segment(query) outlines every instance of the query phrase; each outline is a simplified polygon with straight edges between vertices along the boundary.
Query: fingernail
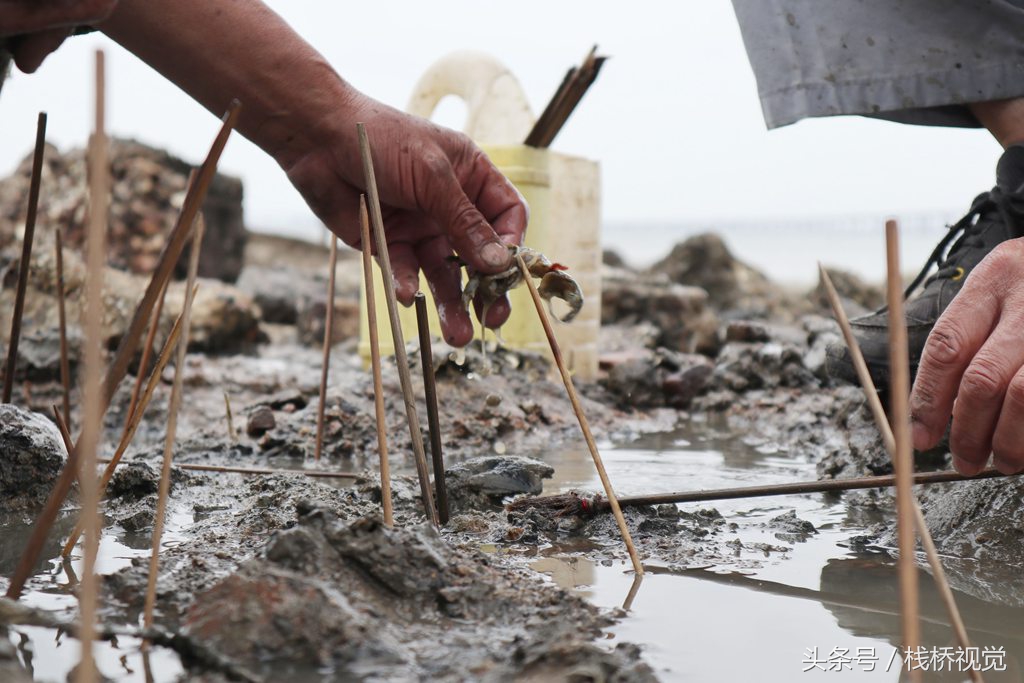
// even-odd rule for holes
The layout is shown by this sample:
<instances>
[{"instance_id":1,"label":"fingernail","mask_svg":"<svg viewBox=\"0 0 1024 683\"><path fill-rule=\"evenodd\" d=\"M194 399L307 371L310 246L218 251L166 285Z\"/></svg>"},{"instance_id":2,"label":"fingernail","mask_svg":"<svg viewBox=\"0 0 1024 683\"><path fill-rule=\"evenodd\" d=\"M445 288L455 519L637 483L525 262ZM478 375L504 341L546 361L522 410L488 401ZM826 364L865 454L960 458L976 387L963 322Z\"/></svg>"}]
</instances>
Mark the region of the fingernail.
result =
<instances>
[{"instance_id":1,"label":"fingernail","mask_svg":"<svg viewBox=\"0 0 1024 683\"><path fill-rule=\"evenodd\" d=\"M484 246L480 253L480 255L485 264L493 268L502 268L507 266L510 257L508 248L497 242L493 242Z\"/></svg>"}]
</instances>

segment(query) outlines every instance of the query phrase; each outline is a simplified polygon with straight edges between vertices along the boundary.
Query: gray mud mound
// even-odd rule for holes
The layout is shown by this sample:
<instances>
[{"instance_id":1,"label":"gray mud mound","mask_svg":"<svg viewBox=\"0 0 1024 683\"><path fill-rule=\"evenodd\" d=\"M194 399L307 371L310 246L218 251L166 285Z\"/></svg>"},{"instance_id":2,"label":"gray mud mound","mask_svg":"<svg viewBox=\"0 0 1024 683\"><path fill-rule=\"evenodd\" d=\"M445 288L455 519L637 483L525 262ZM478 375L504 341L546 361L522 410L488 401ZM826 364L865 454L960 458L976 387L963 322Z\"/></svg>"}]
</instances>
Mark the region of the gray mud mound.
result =
<instances>
[{"instance_id":1,"label":"gray mud mound","mask_svg":"<svg viewBox=\"0 0 1024 683\"><path fill-rule=\"evenodd\" d=\"M297 526L274 533L263 553L196 598L185 619L188 635L216 649L242 668L272 677L320 672L324 680L508 680L526 675L526 680L654 681L654 676L633 647L604 652L587 644L610 622L594 607L554 586L539 583L525 571L495 567L487 555L450 546L430 527L390 529L370 517L346 523L324 508L302 508Z\"/></svg>"},{"instance_id":2,"label":"gray mud mound","mask_svg":"<svg viewBox=\"0 0 1024 683\"><path fill-rule=\"evenodd\" d=\"M66 457L64 446L58 431L49 420L39 415L22 410L10 404L0 404L0 503L4 510L20 510L38 507L44 503L58 475Z\"/></svg>"}]
</instances>

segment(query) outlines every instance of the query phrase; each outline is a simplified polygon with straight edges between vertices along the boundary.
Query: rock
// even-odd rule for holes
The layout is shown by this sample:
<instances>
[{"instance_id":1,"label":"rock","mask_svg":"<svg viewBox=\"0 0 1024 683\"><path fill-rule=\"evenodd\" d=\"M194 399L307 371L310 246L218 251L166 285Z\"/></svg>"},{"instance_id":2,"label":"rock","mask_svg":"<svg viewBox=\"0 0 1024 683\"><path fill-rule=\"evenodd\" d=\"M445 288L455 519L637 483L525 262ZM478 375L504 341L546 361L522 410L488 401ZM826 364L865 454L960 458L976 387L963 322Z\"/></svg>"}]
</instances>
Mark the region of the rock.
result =
<instances>
[{"instance_id":1,"label":"rock","mask_svg":"<svg viewBox=\"0 0 1024 683\"><path fill-rule=\"evenodd\" d=\"M189 350L194 352L217 353L235 353L248 351L266 339L260 327L261 312L250 297L236 287L214 280L203 279L199 281L199 287L192 306L191 323L189 338ZM168 332L183 308L185 283L179 283L169 286L161 322Z\"/></svg>"},{"instance_id":2,"label":"rock","mask_svg":"<svg viewBox=\"0 0 1024 683\"><path fill-rule=\"evenodd\" d=\"M830 381L825 365L828 346L835 343L842 343L843 339L838 324L833 319L812 315L802 317L801 323L807 334L808 348L803 357L804 365L820 380L824 382Z\"/></svg>"},{"instance_id":3,"label":"rock","mask_svg":"<svg viewBox=\"0 0 1024 683\"><path fill-rule=\"evenodd\" d=\"M34 250L26 295L22 334L19 344L16 380L55 381L59 376L59 334L56 292L55 258L52 244L39 239ZM265 337L259 326L260 311L248 297L235 287L216 280L203 279L200 284L194 303L189 347L191 351L226 352L247 350ZM127 328L149 279L109 268L104 271L104 308L102 332L104 349L115 349ZM81 348L85 266L77 253L64 249L64 271L69 359L73 379ZM168 289L156 344L161 345L182 308L184 283L172 283ZM0 318L9 319L14 307L15 290L5 282L0 292ZM10 326L0 326L0 348L6 354ZM16 272L16 265L9 263L8 272ZM4 269L0 261L0 275Z\"/></svg>"},{"instance_id":4,"label":"rock","mask_svg":"<svg viewBox=\"0 0 1024 683\"><path fill-rule=\"evenodd\" d=\"M182 160L133 140L112 139L110 150L112 187L107 251L109 266L145 276L152 272L167 236L176 222L184 196L191 165ZM37 218L37 234L51 235L58 227L65 231L65 244L74 251L84 244L87 200L86 167L83 149L75 149L63 154L49 144L45 151L41 193L47 198ZM241 271L247 235L243 220L241 180L218 173L212 182L202 209L207 228L199 268L200 276L233 282ZM31 166L29 154L11 176L0 182L0 248L20 237L24 223ZM186 273L188 250L177 265L180 277Z\"/></svg>"},{"instance_id":5,"label":"rock","mask_svg":"<svg viewBox=\"0 0 1024 683\"><path fill-rule=\"evenodd\" d=\"M779 387L795 387L818 386L818 381L803 364L803 353L801 349L792 345L775 342L761 343L732 342L725 345L717 359L711 385L717 388L723 388L738 392Z\"/></svg>"},{"instance_id":6,"label":"rock","mask_svg":"<svg viewBox=\"0 0 1024 683\"><path fill-rule=\"evenodd\" d=\"M885 293L883 287L876 285L870 285L857 275L851 272L832 268L827 268L829 276L843 304L848 316L852 318L877 309L885 304ZM818 284L810 294L813 304L821 311L831 315L832 309L827 297L823 282L819 279Z\"/></svg>"},{"instance_id":7,"label":"rock","mask_svg":"<svg viewBox=\"0 0 1024 683\"><path fill-rule=\"evenodd\" d=\"M327 308L326 290L309 299L304 299L301 303L296 324L298 328L299 338L303 343L318 347L323 344ZM360 310L358 300L352 299L336 298L333 322L332 343L336 343L357 337L359 333Z\"/></svg>"},{"instance_id":8,"label":"rock","mask_svg":"<svg viewBox=\"0 0 1024 683\"><path fill-rule=\"evenodd\" d=\"M673 283L702 288L708 292L710 305L718 311L738 310L763 315L776 307L781 293L762 273L736 259L719 236L709 233L692 237L674 247L666 257L652 266L649 272L664 275Z\"/></svg>"},{"instance_id":9,"label":"rock","mask_svg":"<svg viewBox=\"0 0 1024 683\"><path fill-rule=\"evenodd\" d=\"M660 348L655 351L641 349L601 355L600 366L604 373L598 383L613 396L619 406L630 410L665 406L680 409L686 408L690 403L705 387L714 371L714 367L710 360L703 356L695 354L681 354L668 349Z\"/></svg>"},{"instance_id":10,"label":"rock","mask_svg":"<svg viewBox=\"0 0 1024 683\"><path fill-rule=\"evenodd\" d=\"M770 336L766 325L751 321L732 321L727 325L725 337L726 342L764 342L769 341Z\"/></svg>"},{"instance_id":11,"label":"rock","mask_svg":"<svg viewBox=\"0 0 1024 683\"><path fill-rule=\"evenodd\" d=\"M659 331L655 343L666 348L687 353L715 353L719 346L717 337L718 319L708 306L708 293L702 289L674 284L662 276L639 275L606 267L602 272L601 325L616 324L620 325L651 324Z\"/></svg>"},{"instance_id":12,"label":"rock","mask_svg":"<svg viewBox=\"0 0 1024 683\"><path fill-rule=\"evenodd\" d=\"M602 252L602 264L608 266L618 269L628 270L629 267L621 255L617 251L610 249L604 249Z\"/></svg>"},{"instance_id":13,"label":"rock","mask_svg":"<svg viewBox=\"0 0 1024 683\"><path fill-rule=\"evenodd\" d=\"M455 511L500 506L505 498L521 494L538 495L543 491L542 480L550 478L555 470L545 463L533 459L508 456L484 456L470 459L446 469L445 478L448 489L450 506Z\"/></svg>"},{"instance_id":14,"label":"rock","mask_svg":"<svg viewBox=\"0 0 1024 683\"><path fill-rule=\"evenodd\" d=\"M57 478L66 458L66 453L59 431L49 420L37 414L28 412L10 404L0 404L0 505L6 510L19 510L39 507L44 503Z\"/></svg>"},{"instance_id":15,"label":"rock","mask_svg":"<svg viewBox=\"0 0 1024 683\"><path fill-rule=\"evenodd\" d=\"M776 538L785 542L794 543L806 541L810 536L819 533L811 522L798 518L794 510L790 510L773 518L764 525L767 529L772 530Z\"/></svg>"},{"instance_id":16,"label":"rock","mask_svg":"<svg viewBox=\"0 0 1024 683\"><path fill-rule=\"evenodd\" d=\"M123 498L129 500L137 500L157 492L159 484L159 474L154 468L143 462L122 462L115 470L107 489L107 495L111 498Z\"/></svg>"},{"instance_id":17,"label":"rock","mask_svg":"<svg viewBox=\"0 0 1024 683\"><path fill-rule=\"evenodd\" d=\"M246 431L249 436L255 438L262 436L276 426L276 422L274 414L271 408L264 405L256 407L250 414L247 422Z\"/></svg>"},{"instance_id":18,"label":"rock","mask_svg":"<svg viewBox=\"0 0 1024 683\"><path fill-rule=\"evenodd\" d=\"M326 286L301 270L286 266L268 267L256 265L246 265L236 285L252 298L262 311L263 320L267 322L293 325L297 322L300 310L309 305L307 302L319 297L324 298Z\"/></svg>"}]
</instances>

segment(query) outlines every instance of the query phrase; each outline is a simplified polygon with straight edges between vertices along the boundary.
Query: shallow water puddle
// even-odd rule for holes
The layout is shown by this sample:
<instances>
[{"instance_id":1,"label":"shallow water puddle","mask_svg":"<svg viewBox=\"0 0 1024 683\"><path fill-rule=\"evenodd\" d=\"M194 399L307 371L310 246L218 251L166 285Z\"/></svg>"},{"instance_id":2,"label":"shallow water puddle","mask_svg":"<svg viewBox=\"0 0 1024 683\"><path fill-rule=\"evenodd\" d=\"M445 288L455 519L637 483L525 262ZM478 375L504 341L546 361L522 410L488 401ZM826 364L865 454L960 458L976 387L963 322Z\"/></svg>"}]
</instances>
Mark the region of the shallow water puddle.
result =
<instances>
[{"instance_id":1,"label":"shallow water puddle","mask_svg":"<svg viewBox=\"0 0 1024 683\"><path fill-rule=\"evenodd\" d=\"M849 550L848 540L863 531L863 514L854 523L842 501L816 494L681 505L688 513L712 506L740 528L735 533L744 545L778 544L772 529L759 528L759 524L790 510L815 525L818 533L792 545L790 552L763 554L760 567L737 570L735 564L677 571L656 562L645 563L647 577L636 583L628 563L594 562L571 545L546 549L530 566L601 607L626 610L626 616L608 631L607 646L628 642L642 645L646 660L663 680L722 681L753 680L761 681L828 680L842 674L880 681L900 681L898 590L895 564L885 553ZM660 435L632 445L601 451L619 496L816 479L813 465L774 455L736 442L701 439L698 428L672 436ZM995 606L957 592L957 600L981 658L989 647L987 681L1022 681L1019 662L1024 661L1024 610ZM576 489L601 490L587 451L545 455L557 472L548 494ZM956 646L930 575L920 572L923 641L928 650ZM932 680L955 681L969 680L947 656L947 662L927 674Z\"/></svg>"},{"instance_id":2,"label":"shallow water puddle","mask_svg":"<svg viewBox=\"0 0 1024 683\"><path fill-rule=\"evenodd\" d=\"M121 683L151 681L158 683L174 681L184 670L176 653L161 647L153 647L144 658L141 649L141 639L119 636L116 640L97 642L94 651L99 672ZM9 638L16 648L21 663L36 681L65 681L80 658L79 641L58 629L19 626L10 629ZM24 603L72 618L77 614L77 600L73 593L73 587L82 571L83 562L80 543L72 554L70 561L62 563L59 557L59 547L52 538L45 551L52 556L48 569L30 578L22 598ZM149 558L149 536L127 534L116 525L105 529L101 537L96 569L102 574L111 574L131 564L134 558ZM193 515L173 509L168 516L162 543L163 547L170 547L181 541L180 530L193 523ZM59 522L61 533L52 535L56 538L66 538L75 519L69 516ZM20 553L22 543L16 545Z\"/></svg>"}]
</instances>

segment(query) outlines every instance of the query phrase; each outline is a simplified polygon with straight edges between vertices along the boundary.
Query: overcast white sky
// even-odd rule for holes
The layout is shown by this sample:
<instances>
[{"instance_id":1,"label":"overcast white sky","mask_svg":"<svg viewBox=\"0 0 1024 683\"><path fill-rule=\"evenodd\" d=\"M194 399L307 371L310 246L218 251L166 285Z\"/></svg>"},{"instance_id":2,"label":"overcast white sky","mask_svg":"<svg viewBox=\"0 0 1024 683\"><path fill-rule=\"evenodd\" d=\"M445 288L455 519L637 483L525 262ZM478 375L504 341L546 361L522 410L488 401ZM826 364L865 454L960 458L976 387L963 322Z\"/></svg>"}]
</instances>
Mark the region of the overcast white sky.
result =
<instances>
[{"instance_id":1,"label":"overcast white sky","mask_svg":"<svg viewBox=\"0 0 1024 683\"><path fill-rule=\"evenodd\" d=\"M596 41L611 60L553 147L601 161L603 167L604 215L606 222L692 222L860 214L878 214L965 209L974 195L990 186L999 149L985 132L903 126L853 117L808 121L769 133L764 126L754 83L731 6L726 0L695 3L525 0L502 4L465 0L368 2L274 1L269 3L332 62L341 74L367 93L402 108L419 76L435 59L458 48L489 51L517 74L535 111L541 109L567 69ZM82 145L88 134L92 51L97 44L108 48L109 124L112 132L165 147L193 162L201 160L217 127L217 120L146 66L100 35L73 38L32 77L16 73L0 97L0 174L6 174L29 149L38 110L50 112L49 138L61 147ZM249 142L234 137L222 161L222 169L245 178L247 223L258 228L293 229L317 225L276 165ZM440 122L459 127L463 112L450 102L438 113Z\"/></svg>"}]
</instances>

